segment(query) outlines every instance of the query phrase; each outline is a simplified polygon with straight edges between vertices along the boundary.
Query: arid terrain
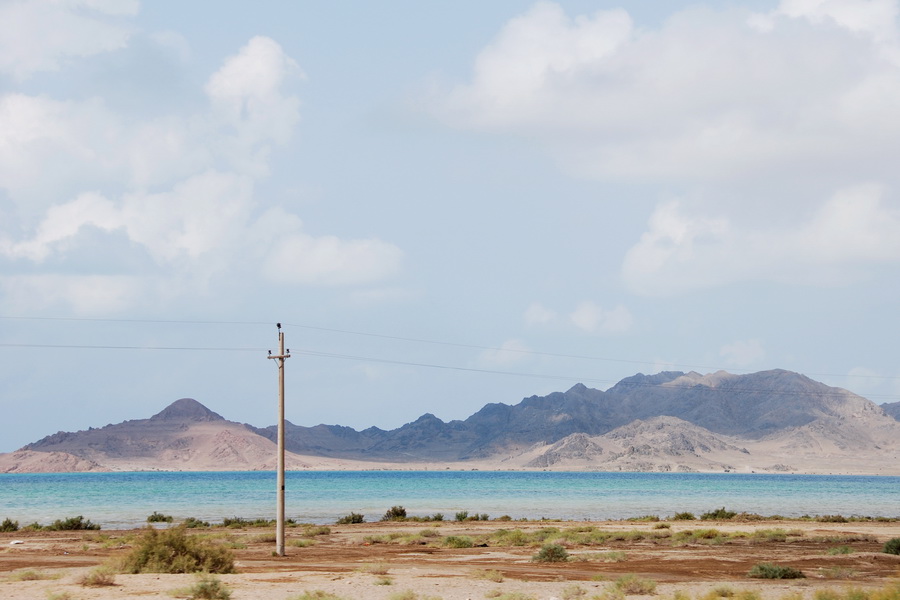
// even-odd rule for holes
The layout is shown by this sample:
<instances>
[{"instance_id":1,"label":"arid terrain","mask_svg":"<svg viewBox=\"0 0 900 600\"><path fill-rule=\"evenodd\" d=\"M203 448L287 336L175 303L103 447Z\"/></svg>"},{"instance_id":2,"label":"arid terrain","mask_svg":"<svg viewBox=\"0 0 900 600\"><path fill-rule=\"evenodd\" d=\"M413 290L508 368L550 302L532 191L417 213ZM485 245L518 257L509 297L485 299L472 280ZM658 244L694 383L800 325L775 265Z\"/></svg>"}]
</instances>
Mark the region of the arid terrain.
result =
<instances>
[{"instance_id":1,"label":"arid terrain","mask_svg":"<svg viewBox=\"0 0 900 600\"><path fill-rule=\"evenodd\" d=\"M540 600L603 597L640 596L672 598L678 590L692 599L712 593L718 597L771 598L812 598L818 590L874 589L900 585L900 556L882 553L884 542L900 535L900 523L870 521L839 523L811 521L623 521L591 523L542 521L382 522L322 527L298 526L287 529L287 557L275 557L273 528L189 530L234 548L238 573L216 576L232 591L232 599L290 599L320 590L344 599L432 599L531 598ZM91 570L127 554L141 531L16 532L0 534L0 598L23 599L69 598L73 599L154 598L187 597L185 590L197 581L195 575L117 574L111 587L85 587L78 580ZM760 562L799 568L804 579L778 580L748 578L748 571ZM566 562L537 562L532 559L545 542L560 543L570 555ZM630 589L621 578L633 576L646 589Z\"/></svg>"}]
</instances>

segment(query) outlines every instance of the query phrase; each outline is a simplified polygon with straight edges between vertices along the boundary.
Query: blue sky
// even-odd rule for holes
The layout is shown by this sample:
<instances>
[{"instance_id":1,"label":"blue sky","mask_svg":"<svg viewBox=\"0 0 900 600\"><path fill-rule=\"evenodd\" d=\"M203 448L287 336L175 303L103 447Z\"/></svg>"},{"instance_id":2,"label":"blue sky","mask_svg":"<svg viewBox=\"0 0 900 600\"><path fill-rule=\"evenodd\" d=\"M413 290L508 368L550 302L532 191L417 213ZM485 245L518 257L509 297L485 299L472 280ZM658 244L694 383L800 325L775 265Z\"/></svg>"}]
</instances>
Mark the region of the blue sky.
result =
<instances>
[{"instance_id":1,"label":"blue sky","mask_svg":"<svg viewBox=\"0 0 900 600\"><path fill-rule=\"evenodd\" d=\"M149 416L180 397L193 397L230 419L264 426L275 422L276 371L265 350L276 348L275 322L282 322L292 357L287 364L288 419L296 423L395 428L429 411L446 420L464 418L488 402L510 402L583 384L603 389L634 372L790 369L886 403L900 400L897 305L900 298L900 110L900 41L897 1L787 0L779 2L257 2L67 0L60 2L2 0L0 8L0 405L4 415L0 451L12 450L47 434Z\"/></svg>"}]
</instances>

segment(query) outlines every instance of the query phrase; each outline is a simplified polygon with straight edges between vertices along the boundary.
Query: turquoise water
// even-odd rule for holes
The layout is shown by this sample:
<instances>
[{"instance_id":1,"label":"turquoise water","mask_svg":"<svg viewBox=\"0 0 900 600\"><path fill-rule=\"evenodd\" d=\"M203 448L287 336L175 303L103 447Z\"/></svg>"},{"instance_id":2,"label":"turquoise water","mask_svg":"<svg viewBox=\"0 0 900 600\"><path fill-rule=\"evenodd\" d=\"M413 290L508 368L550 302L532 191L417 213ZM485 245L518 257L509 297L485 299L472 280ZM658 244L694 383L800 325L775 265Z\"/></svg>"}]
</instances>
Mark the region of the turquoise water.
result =
<instances>
[{"instance_id":1,"label":"turquoise water","mask_svg":"<svg viewBox=\"0 0 900 600\"><path fill-rule=\"evenodd\" d=\"M301 522L330 523L352 511L366 515L366 520L378 520L391 505L403 505L410 516L424 516L439 512L450 520L459 511L500 516L586 520L617 519L653 514L665 517L684 510L697 514L721 507L766 515L778 514L789 517L831 514L900 517L900 477L799 475L552 472L425 471L289 472L286 478L286 515ZM139 527L154 510L180 518L191 517L218 522L226 517L275 518L275 474L271 472L137 472L127 473L0 474L0 519L9 517L23 525L35 521L46 524L60 518L81 515L106 528Z\"/></svg>"}]
</instances>

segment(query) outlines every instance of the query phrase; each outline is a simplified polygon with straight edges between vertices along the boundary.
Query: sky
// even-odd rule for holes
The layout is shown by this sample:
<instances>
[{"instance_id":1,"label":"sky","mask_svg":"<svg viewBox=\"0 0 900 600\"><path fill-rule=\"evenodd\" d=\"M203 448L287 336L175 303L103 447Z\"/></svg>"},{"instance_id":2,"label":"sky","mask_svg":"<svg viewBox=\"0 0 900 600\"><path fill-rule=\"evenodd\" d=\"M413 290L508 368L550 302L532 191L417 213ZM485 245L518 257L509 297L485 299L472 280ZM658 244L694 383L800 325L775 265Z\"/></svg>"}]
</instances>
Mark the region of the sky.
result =
<instances>
[{"instance_id":1,"label":"sky","mask_svg":"<svg viewBox=\"0 0 900 600\"><path fill-rule=\"evenodd\" d=\"M252 2L156 0L0 0L0 452L13 450L51 433L149 417L180 397L192 397L229 419L264 427L276 423L277 368L266 352L278 349L277 322L286 336L286 417L296 425L334 424L392 429L430 412L446 421L466 418L484 405L565 390L580 382L600 390L638 372L789 369L881 402L900 401L900 168L900 6L893 0L809 0L705 2L519 1Z\"/></svg>"}]
</instances>

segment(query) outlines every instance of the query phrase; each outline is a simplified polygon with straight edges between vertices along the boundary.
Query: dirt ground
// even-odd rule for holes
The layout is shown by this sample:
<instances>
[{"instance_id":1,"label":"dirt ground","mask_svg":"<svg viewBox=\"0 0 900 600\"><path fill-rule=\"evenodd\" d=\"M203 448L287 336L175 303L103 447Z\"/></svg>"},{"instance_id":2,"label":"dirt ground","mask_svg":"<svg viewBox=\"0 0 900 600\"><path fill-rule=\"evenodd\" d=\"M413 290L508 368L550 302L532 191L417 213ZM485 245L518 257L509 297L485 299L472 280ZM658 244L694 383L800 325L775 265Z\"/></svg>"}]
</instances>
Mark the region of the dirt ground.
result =
<instances>
[{"instance_id":1,"label":"dirt ground","mask_svg":"<svg viewBox=\"0 0 900 600\"><path fill-rule=\"evenodd\" d=\"M395 522L329 526L328 531L297 527L287 529L287 557L274 557L274 530L263 528L192 530L234 547L238 573L218 576L231 590L233 599L291 599L319 589L345 599L451 600L514 597L516 592L537 600L609 597L620 577L631 575L656 582L655 597L672 598L677 590L697 599L715 588L757 592L762 599L780 599L790 593L811 600L820 589L875 588L900 584L900 557L880 552L886 540L900 536L900 522L821 523L808 521L712 522L707 521L637 522L472 522ZM94 568L127 553L140 531L129 531L0 533L0 599L95 599L188 597L184 591L197 581L197 576L160 574L116 575L114 586L86 588L78 580ZM533 541L521 546L500 542L495 534L499 529L521 530L521 537L551 527L564 532L625 532L619 537L590 545L561 541L571 556L567 562L543 563L532 560L541 543ZM747 578L748 570L762 562L795 567L807 575L805 579L769 580ZM469 536L475 545L469 548L447 548L446 536ZM722 535L679 540L686 532L713 529ZM781 535L761 535L766 531L781 530ZM635 541L637 531L646 537Z\"/></svg>"}]
</instances>

